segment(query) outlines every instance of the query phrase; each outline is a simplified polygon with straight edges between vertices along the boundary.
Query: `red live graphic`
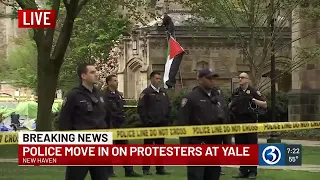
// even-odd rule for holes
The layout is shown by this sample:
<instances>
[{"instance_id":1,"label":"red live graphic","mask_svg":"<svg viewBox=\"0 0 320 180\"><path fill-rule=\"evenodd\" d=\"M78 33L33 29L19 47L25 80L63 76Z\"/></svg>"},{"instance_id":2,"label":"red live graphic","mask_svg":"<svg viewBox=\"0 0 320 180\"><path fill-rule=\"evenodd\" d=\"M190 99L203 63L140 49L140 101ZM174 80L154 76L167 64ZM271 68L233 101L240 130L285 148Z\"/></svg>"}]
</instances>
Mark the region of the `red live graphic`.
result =
<instances>
[{"instance_id":1,"label":"red live graphic","mask_svg":"<svg viewBox=\"0 0 320 180\"><path fill-rule=\"evenodd\" d=\"M21 28L55 28L56 22L56 11L54 10L18 10L18 27Z\"/></svg>"}]
</instances>

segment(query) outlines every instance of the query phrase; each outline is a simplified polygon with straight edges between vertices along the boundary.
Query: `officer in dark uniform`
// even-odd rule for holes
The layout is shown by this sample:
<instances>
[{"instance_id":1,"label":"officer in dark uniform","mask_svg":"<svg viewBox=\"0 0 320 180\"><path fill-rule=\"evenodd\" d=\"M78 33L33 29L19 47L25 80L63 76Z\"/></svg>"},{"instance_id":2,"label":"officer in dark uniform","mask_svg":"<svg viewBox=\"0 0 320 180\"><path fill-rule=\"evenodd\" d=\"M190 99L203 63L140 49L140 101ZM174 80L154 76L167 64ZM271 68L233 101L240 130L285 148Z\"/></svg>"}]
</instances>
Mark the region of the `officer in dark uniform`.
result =
<instances>
[{"instance_id":1,"label":"officer in dark uniform","mask_svg":"<svg viewBox=\"0 0 320 180\"><path fill-rule=\"evenodd\" d=\"M142 122L144 127L155 127L168 126L170 121L171 109L171 104L168 95L163 88L160 88L161 78L161 74L158 72L153 72L150 74L150 78L151 84L147 88L143 90L140 96L138 104L138 113ZM155 139L145 139L143 144L164 144L164 138L157 138ZM161 175L166 175L171 173L166 172L163 166L156 166L156 174ZM150 171L150 166L143 166L142 170L144 175L153 175Z\"/></svg>"},{"instance_id":2,"label":"officer in dark uniform","mask_svg":"<svg viewBox=\"0 0 320 180\"><path fill-rule=\"evenodd\" d=\"M178 119L175 125L182 126L202 125L223 124L225 121L226 115L223 109L226 105L219 96L213 88L215 87L215 78L219 76L211 70L206 68L199 71L199 86L195 88L183 98L181 104L178 115ZM187 166L187 180L220 180L221 167L219 166ZM223 137L219 135L213 136L206 136L194 137L180 138L180 144L221 144Z\"/></svg>"},{"instance_id":3,"label":"officer in dark uniform","mask_svg":"<svg viewBox=\"0 0 320 180\"><path fill-rule=\"evenodd\" d=\"M241 73L239 76L239 82L240 86L233 92L232 96L232 100L229 105L233 114L235 118L235 123L253 123L257 122L257 116L254 111L254 107L267 108L267 103L262 97L261 93L251 86L249 84L249 77L247 73ZM257 133L247 133L245 134L235 134L235 144L258 144L258 138ZM239 170L240 170L239 174L233 178L248 178L252 180L256 179L257 171L257 167L255 166L247 167L249 166L241 166Z\"/></svg>"},{"instance_id":4,"label":"officer in dark uniform","mask_svg":"<svg viewBox=\"0 0 320 180\"><path fill-rule=\"evenodd\" d=\"M77 87L71 90L67 95L64 100L60 114L58 126L60 130L81 130L100 129L104 129L108 128L106 121L106 113L104 107L104 101L98 90L94 88L94 84L96 83L98 79L95 68L92 64L80 64L77 68L77 73L82 83ZM82 166L68 166L66 169L66 173L65 180L84 180L89 170L92 180L108 180L108 167Z\"/></svg>"},{"instance_id":5,"label":"officer in dark uniform","mask_svg":"<svg viewBox=\"0 0 320 180\"><path fill-rule=\"evenodd\" d=\"M106 118L110 121L108 123L110 124L111 128L124 128L126 122L125 115L124 104L125 106L125 101L117 89L118 89L118 80L116 75L110 75L105 78L107 79L106 80L107 88L104 95L104 99L106 107L108 117ZM125 172L125 176L128 177L141 177L141 175L140 175L135 172L134 171L132 166L124 166ZM116 140L115 139L114 144L128 144L128 140ZM116 176L113 170L113 166L109 167L109 177L116 177Z\"/></svg>"},{"instance_id":6,"label":"officer in dark uniform","mask_svg":"<svg viewBox=\"0 0 320 180\"><path fill-rule=\"evenodd\" d=\"M220 102L222 102L222 106L221 106L224 111L225 115L226 115L224 120L224 124L226 124L230 123L230 118L229 113L230 115L229 109L222 93L221 89L219 89L219 88L215 86L212 90L213 94L217 96L218 96ZM232 142L231 136L229 135L223 135L222 142L224 144L231 144ZM197 86L193 88L193 90L199 87L200 86ZM221 175L224 175L224 173L221 173Z\"/></svg>"}]
</instances>

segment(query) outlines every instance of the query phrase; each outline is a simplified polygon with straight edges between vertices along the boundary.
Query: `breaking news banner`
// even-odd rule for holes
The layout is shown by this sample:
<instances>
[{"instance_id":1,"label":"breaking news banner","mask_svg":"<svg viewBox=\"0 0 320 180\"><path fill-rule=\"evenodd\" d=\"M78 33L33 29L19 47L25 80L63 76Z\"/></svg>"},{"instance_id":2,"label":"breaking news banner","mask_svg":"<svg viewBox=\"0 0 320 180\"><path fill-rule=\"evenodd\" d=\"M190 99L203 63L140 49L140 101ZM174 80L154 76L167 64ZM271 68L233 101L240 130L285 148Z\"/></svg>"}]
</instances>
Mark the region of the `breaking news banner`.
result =
<instances>
[{"instance_id":1,"label":"breaking news banner","mask_svg":"<svg viewBox=\"0 0 320 180\"><path fill-rule=\"evenodd\" d=\"M136 166L147 165L165 165L169 166L194 165L244 165L248 166L267 165L301 165L301 145L268 144L254 145L213 145L209 144L193 145L167 144L169 145L142 145L138 144L118 145L112 145L112 132L20 132L18 140L18 164L21 166L62 166L77 165L100 166L106 166L111 165L115 166L132 165Z\"/></svg>"}]
</instances>

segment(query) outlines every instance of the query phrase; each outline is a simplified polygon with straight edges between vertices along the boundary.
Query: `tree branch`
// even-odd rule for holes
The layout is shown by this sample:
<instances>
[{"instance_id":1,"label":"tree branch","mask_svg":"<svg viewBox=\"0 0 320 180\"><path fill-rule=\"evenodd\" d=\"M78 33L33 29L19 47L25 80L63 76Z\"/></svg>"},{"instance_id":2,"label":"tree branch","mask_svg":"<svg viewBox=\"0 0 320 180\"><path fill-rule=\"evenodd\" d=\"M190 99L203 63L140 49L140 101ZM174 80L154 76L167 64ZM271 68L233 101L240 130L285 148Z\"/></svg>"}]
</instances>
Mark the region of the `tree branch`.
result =
<instances>
[{"instance_id":1,"label":"tree branch","mask_svg":"<svg viewBox=\"0 0 320 180\"><path fill-rule=\"evenodd\" d=\"M47 32L45 38L45 42L52 45L53 44L53 40L54 36L55 28L50 28L52 29L47 29ZM53 2L52 9L56 11L55 21L57 22L57 18L59 13L60 5L60 0L53 0ZM53 48L51 47L50 47L51 49Z\"/></svg>"},{"instance_id":2,"label":"tree branch","mask_svg":"<svg viewBox=\"0 0 320 180\"><path fill-rule=\"evenodd\" d=\"M238 37L236 38L239 38L242 49L246 57L249 59L252 68L253 67L256 71L256 68L253 61L252 60L252 53L251 55L247 48L247 41L246 39L242 37L241 30L238 25L237 25L235 21L236 19L233 13L233 9L228 3L228 1L224 0L224 3L220 3L219 1L219 6L221 6L225 13L226 17L230 22L233 27L237 30ZM226 5L227 7L223 6ZM249 14L246 15L249 16Z\"/></svg>"},{"instance_id":3,"label":"tree branch","mask_svg":"<svg viewBox=\"0 0 320 180\"><path fill-rule=\"evenodd\" d=\"M63 0L63 2L68 13L68 11L70 11L69 5L70 5L68 2L68 0Z\"/></svg>"},{"instance_id":4,"label":"tree branch","mask_svg":"<svg viewBox=\"0 0 320 180\"><path fill-rule=\"evenodd\" d=\"M72 35L74 20L79 12L79 0L71 0L68 4L67 1L64 1L64 2L66 6L66 2L68 7L67 12L67 16L66 16L64 21L55 47L52 54L52 59L56 60L53 62L58 64L59 65L55 67L60 67L63 62L63 59ZM84 3L83 3L82 6L86 4Z\"/></svg>"},{"instance_id":5,"label":"tree branch","mask_svg":"<svg viewBox=\"0 0 320 180\"><path fill-rule=\"evenodd\" d=\"M300 67L305 64L317 58L311 58L304 61L301 61L297 62L292 66L278 75L274 78L275 79L280 79L282 76L283 75L287 73L292 72ZM271 82L274 79L269 79L271 80L268 81L260 87L258 89L262 92L263 92L267 89L271 87L271 85L268 86L262 89L262 87L263 87L269 84L269 82Z\"/></svg>"},{"instance_id":6,"label":"tree branch","mask_svg":"<svg viewBox=\"0 0 320 180\"><path fill-rule=\"evenodd\" d=\"M301 56L304 54L300 51L300 53L296 54L295 57L291 58L294 60L294 59L298 59L298 60L292 63L286 70L279 74L275 77L273 78L275 79L279 79L286 73L292 72L305 64L313 60L314 60L320 56L313 57L309 57L302 59L301 60ZM268 79L266 79L260 84L259 88L261 91L261 92L265 90L270 87L270 85L263 89L262 88L266 86L266 85L274 79L271 79L266 82L264 81ZM319 47L317 50L320 51ZM314 51L316 51L315 49Z\"/></svg>"},{"instance_id":7,"label":"tree branch","mask_svg":"<svg viewBox=\"0 0 320 180\"><path fill-rule=\"evenodd\" d=\"M11 3L5 0L1 0L0 3L1 3L7 6L14 6L15 4L16 3Z\"/></svg>"},{"instance_id":8,"label":"tree branch","mask_svg":"<svg viewBox=\"0 0 320 180\"><path fill-rule=\"evenodd\" d=\"M38 6L36 2L34 1L36 0L15 0L18 5L23 9L31 9L35 10L38 9ZM42 29L33 29L34 33L34 35L33 39L35 40L38 47L43 45L40 43L42 38L44 37L44 30Z\"/></svg>"},{"instance_id":9,"label":"tree branch","mask_svg":"<svg viewBox=\"0 0 320 180\"><path fill-rule=\"evenodd\" d=\"M36 0L15 0L22 9L38 9L38 6L36 2L34 1Z\"/></svg>"},{"instance_id":10,"label":"tree branch","mask_svg":"<svg viewBox=\"0 0 320 180\"><path fill-rule=\"evenodd\" d=\"M88 2L88 0L83 0L83 1L79 3L76 14L77 16L79 14L85 4L86 5Z\"/></svg>"}]
</instances>

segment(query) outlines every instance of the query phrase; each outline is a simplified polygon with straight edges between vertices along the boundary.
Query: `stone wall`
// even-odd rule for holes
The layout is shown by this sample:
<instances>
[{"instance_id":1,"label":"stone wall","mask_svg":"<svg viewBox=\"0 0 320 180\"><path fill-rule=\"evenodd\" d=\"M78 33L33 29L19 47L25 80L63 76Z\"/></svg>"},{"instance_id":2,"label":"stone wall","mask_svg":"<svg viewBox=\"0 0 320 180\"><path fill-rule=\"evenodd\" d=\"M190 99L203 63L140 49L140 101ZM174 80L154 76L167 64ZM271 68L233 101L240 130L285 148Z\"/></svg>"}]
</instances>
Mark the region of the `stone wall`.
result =
<instances>
[{"instance_id":1,"label":"stone wall","mask_svg":"<svg viewBox=\"0 0 320 180\"><path fill-rule=\"evenodd\" d=\"M205 67L211 68L220 75L219 84L224 87L230 88L231 78L237 77L240 72L248 72L249 70L248 62L244 62L242 48L236 43L232 42L227 38L236 32L236 30L229 28L218 28L207 30L200 30L196 32L192 31L192 29L188 27L178 27L176 33L177 39L183 48L186 50L187 54L184 55L183 60L180 66L180 72L177 76L176 88L181 88L181 82L184 87L189 88L194 87L197 83L196 79L198 70ZM150 63L150 71L155 70L162 72L164 71L164 65L166 60L167 42L165 37L160 28L149 31L149 44L150 49L149 53ZM281 49L283 50L277 52L277 57L284 57L291 58L291 47L287 46ZM284 37L278 45L280 48L284 44L288 44L291 40L290 36L288 36L289 31L287 35L281 35ZM267 62L265 67L260 71L267 73L270 71L270 63ZM245 29L243 31L245 32L249 29Z\"/></svg>"},{"instance_id":2,"label":"stone wall","mask_svg":"<svg viewBox=\"0 0 320 180\"><path fill-rule=\"evenodd\" d=\"M320 58L316 57L311 59L301 67L292 72L292 91L289 95L289 121L299 121L320 120L320 83L319 79L320 71ZM301 9L296 9L293 13L293 19L299 19L298 23L295 24L292 28L292 36L294 40L300 37L304 37L297 41L292 44L292 57L296 57L303 49L312 48L320 48L320 33L311 33L320 27L320 21L307 19L302 18L301 13ZM302 61L299 58L295 61Z\"/></svg>"},{"instance_id":3,"label":"stone wall","mask_svg":"<svg viewBox=\"0 0 320 180\"><path fill-rule=\"evenodd\" d=\"M292 121L302 121L300 120L306 121L310 121L319 120L320 116L320 92L313 92L307 91L309 92L295 91L297 90L290 92L289 105L289 120Z\"/></svg>"},{"instance_id":4,"label":"stone wall","mask_svg":"<svg viewBox=\"0 0 320 180\"><path fill-rule=\"evenodd\" d=\"M202 39L203 38L190 41L190 38L186 37L187 38L179 38L178 40L181 45L188 53L184 55L183 60L180 66L180 74L177 75L177 88L181 87L181 79L184 87L193 87L196 83L197 72L198 70L206 67L211 68L215 71L220 74L222 86L224 82L230 85L230 77L238 75L238 70L237 63L241 58L241 53L239 49L240 48L224 46L221 44L216 44L212 42L220 41L214 38ZM164 70L164 65L166 61L166 54L167 48L166 39L153 38L150 43L150 59L152 62L152 70L155 70L163 72Z\"/></svg>"},{"instance_id":5,"label":"stone wall","mask_svg":"<svg viewBox=\"0 0 320 180\"><path fill-rule=\"evenodd\" d=\"M176 28L176 36L178 41L186 51L180 67L180 72L176 77L176 89L182 88L191 88L197 85L197 71L202 68L206 67L214 69L221 76L218 82L221 87L231 88L230 87L232 77L237 77L240 72L249 72L248 62L244 62L242 49L235 41L231 41L227 37L234 36L238 31L231 28L203 28L196 31L191 27L180 26ZM119 60L119 70L118 74L119 82L119 90L124 92L125 98L138 98L140 93L149 84L148 75L153 71L158 71L163 72L166 60L167 48L167 41L164 29L161 27L151 27L147 28L141 28L134 31L130 37L124 37L121 41L122 55ZM277 53L277 57L286 57L290 59L291 53L291 46L287 46ZM279 47L285 44L290 44L291 39L290 32L288 31L282 34L283 38L279 40ZM270 69L270 65L266 64L261 71L267 73ZM249 33L248 28L243 28L243 33Z\"/></svg>"},{"instance_id":6,"label":"stone wall","mask_svg":"<svg viewBox=\"0 0 320 180\"><path fill-rule=\"evenodd\" d=\"M0 92L3 93L9 94L13 96L15 96L18 91L20 95L21 96L31 96L33 93L33 91L27 88L17 88L11 85L12 84L4 83L0 83Z\"/></svg>"}]
</instances>

